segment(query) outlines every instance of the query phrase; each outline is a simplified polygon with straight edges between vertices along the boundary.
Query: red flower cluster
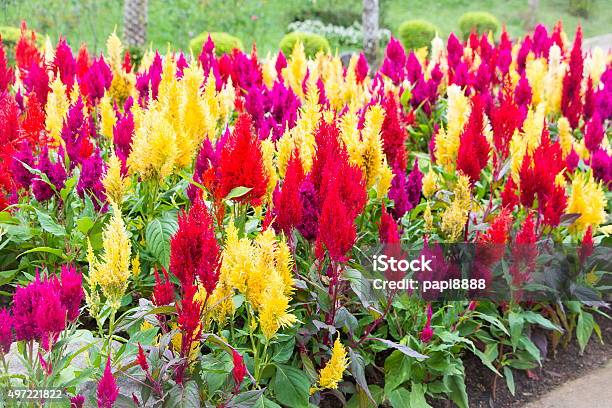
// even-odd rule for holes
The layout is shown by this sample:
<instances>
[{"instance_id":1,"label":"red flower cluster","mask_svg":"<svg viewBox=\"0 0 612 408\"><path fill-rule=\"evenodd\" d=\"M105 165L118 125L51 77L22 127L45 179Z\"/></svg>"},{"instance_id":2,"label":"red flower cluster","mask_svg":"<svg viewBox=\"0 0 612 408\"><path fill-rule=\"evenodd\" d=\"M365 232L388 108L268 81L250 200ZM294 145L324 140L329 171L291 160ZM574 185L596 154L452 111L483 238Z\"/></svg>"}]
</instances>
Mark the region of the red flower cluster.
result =
<instances>
[{"instance_id":1,"label":"red flower cluster","mask_svg":"<svg viewBox=\"0 0 612 408\"><path fill-rule=\"evenodd\" d=\"M10 311L3 308L0 311L0 354L5 354L9 352L13 341L13 334L12 330L13 324L13 318Z\"/></svg>"},{"instance_id":2,"label":"red flower cluster","mask_svg":"<svg viewBox=\"0 0 612 408\"><path fill-rule=\"evenodd\" d=\"M98 384L97 391L97 400L98 408L112 408L115 402L119 395L119 389L117 385L114 377L111 370L111 360L109 355L107 360L104 372Z\"/></svg>"},{"instance_id":3,"label":"red flower cluster","mask_svg":"<svg viewBox=\"0 0 612 408\"><path fill-rule=\"evenodd\" d=\"M300 194L300 186L305 177L298 151L296 149L289 160L287 167L286 174L281 187L277 186L273 194L273 198L275 221L275 227L284 233L287 237L291 238L291 232L302 220L303 209Z\"/></svg>"},{"instance_id":4,"label":"red flower cluster","mask_svg":"<svg viewBox=\"0 0 612 408\"><path fill-rule=\"evenodd\" d=\"M365 180L360 169L350 164L346 150L339 142L339 132L336 126L322 121L319 125L316 136L317 146L317 151L310 176L317 194L320 211L319 223L316 242L316 252L320 259L324 254L323 248L327 249L331 259L337 262L343 262L347 260L347 254L354 244L356 237L355 219L362 211L367 199L365 188Z\"/></svg>"},{"instance_id":5,"label":"red flower cluster","mask_svg":"<svg viewBox=\"0 0 612 408\"><path fill-rule=\"evenodd\" d=\"M555 184L556 176L564 169L565 165L559 143L551 143L546 127L544 127L540 145L535 149L533 156L525 154L519 174L520 180L520 202L527 208L531 208L537 196L539 205L538 210L544 217L544 223L553 226L559 225L561 215L565 209L567 201L564 188Z\"/></svg>"},{"instance_id":6,"label":"red flower cluster","mask_svg":"<svg viewBox=\"0 0 612 408\"><path fill-rule=\"evenodd\" d=\"M420 334L420 338L423 343L428 343L431 339L433 336L434 332L431 326L432 313L432 309L431 304L428 304L426 309L427 317L426 323Z\"/></svg>"},{"instance_id":7,"label":"red flower cluster","mask_svg":"<svg viewBox=\"0 0 612 408\"><path fill-rule=\"evenodd\" d=\"M0 37L0 94L2 94L8 90L9 86L14 83L15 77L13 69L8 66L8 63L4 49L4 45Z\"/></svg>"},{"instance_id":8,"label":"red flower cluster","mask_svg":"<svg viewBox=\"0 0 612 408\"><path fill-rule=\"evenodd\" d=\"M183 360L176 368L175 377L178 384L183 383L185 371L189 363L189 357L193 342L198 340L201 334L202 327L201 320L202 304L194 298L198 288L194 285L182 286L181 303L176 305L178 326L182 334L181 339L181 346L180 355Z\"/></svg>"},{"instance_id":9,"label":"red flower cluster","mask_svg":"<svg viewBox=\"0 0 612 408\"><path fill-rule=\"evenodd\" d=\"M569 66L567 71L563 80L563 85L561 103L561 109L563 114L568 120L573 129L579 125L579 120L583 110L581 92L581 85L583 77L584 63L582 51L582 28L578 26L572 50L570 56Z\"/></svg>"},{"instance_id":10,"label":"red flower cluster","mask_svg":"<svg viewBox=\"0 0 612 408\"><path fill-rule=\"evenodd\" d=\"M171 249L170 264L170 271L180 280L182 288L193 284L195 277L203 285L208 294L212 293L218 281L220 262L220 249L215 235L212 218L203 201L197 200L187 214L183 211L178 220L178 230L172 238L170 244Z\"/></svg>"},{"instance_id":11,"label":"red flower cluster","mask_svg":"<svg viewBox=\"0 0 612 408\"><path fill-rule=\"evenodd\" d=\"M254 206L259 205L266 192L268 181L268 177L264 168L259 138L254 134L250 114L241 114L236 121L234 129L221 152L219 164L219 185L218 190L214 192L216 199L219 201L225 197L236 187L243 187L252 188L249 192L234 200L241 202L246 202Z\"/></svg>"},{"instance_id":12,"label":"red flower cluster","mask_svg":"<svg viewBox=\"0 0 612 408\"><path fill-rule=\"evenodd\" d=\"M473 184L480 180L481 172L483 168L487 166L490 147L484 135L484 107L481 99L477 94L472 97L472 109L467 123L460 137L460 142L457 159L457 169L470 178L470 180Z\"/></svg>"},{"instance_id":13,"label":"red flower cluster","mask_svg":"<svg viewBox=\"0 0 612 408\"><path fill-rule=\"evenodd\" d=\"M522 292L521 287L523 283L528 282L535 268L538 251L536 244L537 238L535 226L531 212L525 220L520 231L516 235L513 243L511 257L510 273L512 277L512 282L517 290L515 295L519 300Z\"/></svg>"},{"instance_id":14,"label":"red flower cluster","mask_svg":"<svg viewBox=\"0 0 612 408\"><path fill-rule=\"evenodd\" d=\"M75 321L79 314L79 307L84 295L81 275L72 267L63 266L60 281L56 277L44 278L37 275L35 280L25 287L18 287L13 298L12 312L14 317L13 322L16 340L38 340L45 350L49 350L61 332L65 329L67 321Z\"/></svg>"},{"instance_id":15,"label":"red flower cluster","mask_svg":"<svg viewBox=\"0 0 612 408\"><path fill-rule=\"evenodd\" d=\"M516 129L522 125L522 114L519 108L512 98L506 94L502 98L499 106L491 109L491 123L493 132L494 156L495 163L503 163L509 155L509 143Z\"/></svg>"},{"instance_id":16,"label":"red flower cluster","mask_svg":"<svg viewBox=\"0 0 612 408\"><path fill-rule=\"evenodd\" d=\"M168 276L168 274L165 268L162 268L164 277L165 279L162 281L156 268L154 271L155 277L155 283L153 291L152 300L155 305L158 306L168 305L175 301L174 287Z\"/></svg>"},{"instance_id":17,"label":"red flower cluster","mask_svg":"<svg viewBox=\"0 0 612 408\"><path fill-rule=\"evenodd\" d=\"M232 348L232 357L233 363L232 376L234 380L235 384L235 388L236 392L239 388L247 372L247 369L243 359L242 355Z\"/></svg>"},{"instance_id":18,"label":"red flower cluster","mask_svg":"<svg viewBox=\"0 0 612 408\"><path fill-rule=\"evenodd\" d=\"M389 166L393 169L405 169L407 164L405 143L408 135L406 128L401 124L398 106L397 102L392 94L388 94L383 100L383 106L385 110L385 117L383 122L381 135L382 137L383 147Z\"/></svg>"}]
</instances>

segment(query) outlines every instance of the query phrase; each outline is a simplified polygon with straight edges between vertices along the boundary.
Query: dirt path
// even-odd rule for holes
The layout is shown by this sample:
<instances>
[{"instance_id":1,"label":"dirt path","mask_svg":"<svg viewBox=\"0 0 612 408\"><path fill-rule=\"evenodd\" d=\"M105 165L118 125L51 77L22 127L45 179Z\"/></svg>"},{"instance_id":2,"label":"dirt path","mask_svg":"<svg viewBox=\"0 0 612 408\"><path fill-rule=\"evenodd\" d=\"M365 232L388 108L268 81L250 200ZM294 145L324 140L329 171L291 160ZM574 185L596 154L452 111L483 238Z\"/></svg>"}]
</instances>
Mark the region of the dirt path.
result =
<instances>
[{"instance_id":1,"label":"dirt path","mask_svg":"<svg viewBox=\"0 0 612 408\"><path fill-rule=\"evenodd\" d=\"M605 51L612 51L612 34L601 35L603 36L592 37L584 40L584 49L590 50L597 47L601 48Z\"/></svg>"},{"instance_id":2,"label":"dirt path","mask_svg":"<svg viewBox=\"0 0 612 408\"><path fill-rule=\"evenodd\" d=\"M582 377L564 384L546 394L539 399L531 403L527 404L524 408L584 408L607 407L612 406L612 359L605 366L594 371Z\"/></svg>"}]
</instances>

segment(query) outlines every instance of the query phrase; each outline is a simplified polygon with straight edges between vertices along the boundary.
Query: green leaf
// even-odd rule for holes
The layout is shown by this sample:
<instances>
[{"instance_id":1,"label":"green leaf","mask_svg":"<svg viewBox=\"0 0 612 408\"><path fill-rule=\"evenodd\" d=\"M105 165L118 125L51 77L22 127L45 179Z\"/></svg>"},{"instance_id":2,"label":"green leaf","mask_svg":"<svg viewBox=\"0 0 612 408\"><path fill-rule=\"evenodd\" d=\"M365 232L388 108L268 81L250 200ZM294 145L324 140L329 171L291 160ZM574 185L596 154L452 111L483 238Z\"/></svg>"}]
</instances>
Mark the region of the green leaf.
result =
<instances>
[{"instance_id":1,"label":"green leaf","mask_svg":"<svg viewBox=\"0 0 612 408\"><path fill-rule=\"evenodd\" d=\"M63 259L65 254L64 251L59 249L47 247L37 247L23 252L18 255L18 257L20 257L29 253L43 252L52 254L57 256Z\"/></svg>"},{"instance_id":2,"label":"green leaf","mask_svg":"<svg viewBox=\"0 0 612 408\"><path fill-rule=\"evenodd\" d=\"M225 196L225 200L230 200L236 198L238 198L246 194L250 191L253 190L251 189L253 188L240 186L241 187L236 187L230 191L226 197Z\"/></svg>"},{"instance_id":3,"label":"green leaf","mask_svg":"<svg viewBox=\"0 0 612 408\"><path fill-rule=\"evenodd\" d=\"M359 392L355 393L347 403L345 408L376 408L382 405L384 397L384 392L382 388L376 385L369 385L369 391L373 398L376 402L374 403L369 399L364 391L360 387Z\"/></svg>"},{"instance_id":4,"label":"green leaf","mask_svg":"<svg viewBox=\"0 0 612 408\"><path fill-rule=\"evenodd\" d=\"M493 366L492 362L493 362L495 358L491 358L491 356L486 354L486 353L481 352L478 348L474 348L473 353L477 356L478 356L483 364L496 374L501 376L497 369ZM497 347L495 347L495 350L497 350Z\"/></svg>"},{"instance_id":5,"label":"green leaf","mask_svg":"<svg viewBox=\"0 0 612 408\"><path fill-rule=\"evenodd\" d=\"M77 182L77 178L78 177L74 176L72 177L67 179L64 186L61 190L60 192L60 196L62 199L62 201L66 201L67 198L69 193L70 193Z\"/></svg>"},{"instance_id":6,"label":"green leaf","mask_svg":"<svg viewBox=\"0 0 612 408\"><path fill-rule=\"evenodd\" d=\"M387 394L411 378L411 374L412 362L405 355L398 351L394 351L386 358L384 363L385 381L384 387Z\"/></svg>"},{"instance_id":7,"label":"green leaf","mask_svg":"<svg viewBox=\"0 0 612 408\"><path fill-rule=\"evenodd\" d=\"M519 344L526 350L529 355L541 365L541 355L539 348L526 336L522 336L520 339Z\"/></svg>"},{"instance_id":8,"label":"green leaf","mask_svg":"<svg viewBox=\"0 0 612 408\"><path fill-rule=\"evenodd\" d=\"M168 394L169 398L168 402L166 406L170 408L200 408L200 399L197 382L193 381L189 381L184 383L182 387L178 386L174 387L172 391Z\"/></svg>"},{"instance_id":9,"label":"green leaf","mask_svg":"<svg viewBox=\"0 0 612 408\"><path fill-rule=\"evenodd\" d=\"M292 356L295 345L295 337L290 337L288 341L276 344L274 348L274 353L272 357L272 361L279 363L286 363Z\"/></svg>"},{"instance_id":10,"label":"green leaf","mask_svg":"<svg viewBox=\"0 0 612 408\"><path fill-rule=\"evenodd\" d=\"M0 271L0 286L2 286L12 282L13 278L18 274L20 270L18 269L14 269L10 270ZM12 295L9 294L9 299Z\"/></svg>"},{"instance_id":11,"label":"green leaf","mask_svg":"<svg viewBox=\"0 0 612 408\"><path fill-rule=\"evenodd\" d=\"M562 332L562 329L555 325L549 320L544 317L538 313L531 311L527 311L522 313L524 320L530 323L539 325L543 328L550 330L554 330Z\"/></svg>"},{"instance_id":12,"label":"green leaf","mask_svg":"<svg viewBox=\"0 0 612 408\"><path fill-rule=\"evenodd\" d=\"M351 348L349 348L350 366L349 368L351 373L357 384L370 400L376 404L376 402L370 392L365 376L365 364L364 359L360 354L356 352Z\"/></svg>"},{"instance_id":13,"label":"green leaf","mask_svg":"<svg viewBox=\"0 0 612 408\"><path fill-rule=\"evenodd\" d=\"M335 315L334 323L335 327L340 328L346 327L346 328L350 333L354 333L358 326L358 322L356 317L352 314L344 307L340 307L336 312L336 317Z\"/></svg>"},{"instance_id":14,"label":"green leaf","mask_svg":"<svg viewBox=\"0 0 612 408\"><path fill-rule=\"evenodd\" d=\"M389 347L393 348L397 350L410 357L421 359L426 359L429 357L422 354L405 345L399 344L389 340L380 338L371 338L381 342Z\"/></svg>"},{"instance_id":15,"label":"green leaf","mask_svg":"<svg viewBox=\"0 0 612 408\"><path fill-rule=\"evenodd\" d=\"M282 408L278 404L270 400L264 396L262 395L255 403L253 406L255 408Z\"/></svg>"},{"instance_id":16,"label":"green leaf","mask_svg":"<svg viewBox=\"0 0 612 408\"><path fill-rule=\"evenodd\" d=\"M145 238L147 242L147 248L158 263L162 265L167 269L168 267L170 256L170 238L176 231L178 228L177 217L177 212L167 212L162 217L154 219L147 225L145 233Z\"/></svg>"},{"instance_id":17,"label":"green leaf","mask_svg":"<svg viewBox=\"0 0 612 408\"><path fill-rule=\"evenodd\" d=\"M86 235L88 234L88 233L95 224L93 220L89 217L85 216L80 218L75 222L79 231Z\"/></svg>"},{"instance_id":18,"label":"green leaf","mask_svg":"<svg viewBox=\"0 0 612 408\"><path fill-rule=\"evenodd\" d=\"M453 375L451 376L445 376L444 381L445 385L450 389L449 397L456 403L459 408L469 408L468 397L466 390L464 379L464 375Z\"/></svg>"},{"instance_id":19,"label":"green leaf","mask_svg":"<svg viewBox=\"0 0 612 408\"><path fill-rule=\"evenodd\" d=\"M56 236L65 236L66 232L64 227L56 223L51 217L51 216L35 208L35 211L37 215L38 220L43 230L44 230Z\"/></svg>"},{"instance_id":20,"label":"green leaf","mask_svg":"<svg viewBox=\"0 0 612 408\"><path fill-rule=\"evenodd\" d=\"M219 357L212 354L208 354L202 357L201 361L203 372L202 378L207 386L208 395L212 394L221 388L225 384L233 366L231 359L227 353L222 353Z\"/></svg>"},{"instance_id":21,"label":"green leaf","mask_svg":"<svg viewBox=\"0 0 612 408\"><path fill-rule=\"evenodd\" d=\"M408 105L412 96L411 91L409 88L406 88L400 97L400 101L403 107L408 108Z\"/></svg>"},{"instance_id":22,"label":"green leaf","mask_svg":"<svg viewBox=\"0 0 612 408\"><path fill-rule=\"evenodd\" d=\"M425 399L425 390L422 384L414 383L410 392L410 403L408 406L412 408L431 408L431 405L428 404Z\"/></svg>"},{"instance_id":23,"label":"green leaf","mask_svg":"<svg viewBox=\"0 0 612 408\"><path fill-rule=\"evenodd\" d=\"M486 314L478 312L475 312L474 315L488 322L503 331L506 335L511 335L501 321L492 316L490 316Z\"/></svg>"},{"instance_id":24,"label":"green leaf","mask_svg":"<svg viewBox=\"0 0 612 408\"><path fill-rule=\"evenodd\" d=\"M514 312L510 312L508 319L510 329L511 344L515 350L520 340L523 329L524 321L522 315L518 313Z\"/></svg>"},{"instance_id":25,"label":"green leaf","mask_svg":"<svg viewBox=\"0 0 612 408\"><path fill-rule=\"evenodd\" d=\"M410 403L410 399L411 397L410 393L407 389L403 388L397 388L388 394L388 398L390 403L393 408L398 408L413 407Z\"/></svg>"},{"instance_id":26,"label":"green leaf","mask_svg":"<svg viewBox=\"0 0 612 408\"><path fill-rule=\"evenodd\" d=\"M227 408L249 408L253 407L262 396L265 390L265 388L261 389L243 392L233 397L227 404Z\"/></svg>"},{"instance_id":27,"label":"green leaf","mask_svg":"<svg viewBox=\"0 0 612 408\"><path fill-rule=\"evenodd\" d=\"M504 366L503 370L506 381L506 383L510 392L514 397L515 394L515 384L512 370L510 367Z\"/></svg>"},{"instance_id":28,"label":"green leaf","mask_svg":"<svg viewBox=\"0 0 612 408\"><path fill-rule=\"evenodd\" d=\"M346 268L344 273L344 277L349 281L351 288L357 296L361 302L363 306L367 309L371 306L377 306L377 302L374 296L373 297L371 282L363 276L359 270L351 268Z\"/></svg>"},{"instance_id":29,"label":"green leaf","mask_svg":"<svg viewBox=\"0 0 612 408\"><path fill-rule=\"evenodd\" d=\"M586 312L582 312L578 315L578 319L576 329L576 334L581 353L583 352L592 334L594 326L594 321L593 317L590 313Z\"/></svg>"},{"instance_id":30,"label":"green leaf","mask_svg":"<svg viewBox=\"0 0 612 408\"><path fill-rule=\"evenodd\" d=\"M296 368L287 365L277 364L276 366L277 370L273 382L273 387L278 401L283 404L288 406L297 408L304 407L308 407L310 381L304 372Z\"/></svg>"},{"instance_id":31,"label":"green leaf","mask_svg":"<svg viewBox=\"0 0 612 408\"><path fill-rule=\"evenodd\" d=\"M518 359L508 359L507 362L508 366L520 370L528 370L537 367L537 364L534 363L530 361L526 361Z\"/></svg>"}]
</instances>

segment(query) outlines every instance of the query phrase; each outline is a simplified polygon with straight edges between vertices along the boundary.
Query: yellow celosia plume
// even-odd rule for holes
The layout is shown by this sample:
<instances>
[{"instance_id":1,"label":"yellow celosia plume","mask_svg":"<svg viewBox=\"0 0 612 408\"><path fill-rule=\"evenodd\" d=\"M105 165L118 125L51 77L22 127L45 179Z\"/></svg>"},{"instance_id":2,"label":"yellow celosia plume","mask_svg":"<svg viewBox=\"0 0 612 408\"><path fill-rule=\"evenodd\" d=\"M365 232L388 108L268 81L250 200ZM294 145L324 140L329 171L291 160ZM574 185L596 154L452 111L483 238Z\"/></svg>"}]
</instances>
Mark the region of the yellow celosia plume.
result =
<instances>
[{"instance_id":1,"label":"yellow celosia plume","mask_svg":"<svg viewBox=\"0 0 612 408\"><path fill-rule=\"evenodd\" d=\"M131 245L119 208L115 203L111 202L111 206L113 214L103 233L103 250L101 261L97 260L94 255L89 240L88 244L89 280L90 291L95 291L98 285L101 289L110 307L116 310L119 308L122 298L128 286L128 280L131 274L130 268Z\"/></svg>"},{"instance_id":2,"label":"yellow celosia plume","mask_svg":"<svg viewBox=\"0 0 612 408\"><path fill-rule=\"evenodd\" d=\"M452 202L443 213L441 217L441 226L442 232L446 235L450 242L456 241L460 239L469 215L471 208L471 191L469 178L460 174L453 191L454 195Z\"/></svg>"},{"instance_id":3,"label":"yellow celosia plume","mask_svg":"<svg viewBox=\"0 0 612 408\"><path fill-rule=\"evenodd\" d=\"M595 181L591 173L578 173L572 181L571 192L567 204L566 213L571 214L580 214L580 216L569 229L579 233L583 232L590 226L595 229L606 220L606 209L607 202L602 184Z\"/></svg>"},{"instance_id":4,"label":"yellow celosia plume","mask_svg":"<svg viewBox=\"0 0 612 408\"><path fill-rule=\"evenodd\" d=\"M447 118L447 129L441 128L436 137L435 157L437 162L444 166L446 171L452 171L455 165L460 141L460 135L471 111L469 100L464 94L461 88L453 84L448 87L447 92L448 97Z\"/></svg>"},{"instance_id":5,"label":"yellow celosia plume","mask_svg":"<svg viewBox=\"0 0 612 408\"><path fill-rule=\"evenodd\" d=\"M48 95L45 110L46 111L45 126L49 134L49 138L55 146L56 146L62 143L61 132L63 125L63 123L69 108L69 102L66 93L66 87L63 83L58 75L53 81L50 86L51 90Z\"/></svg>"},{"instance_id":6,"label":"yellow celosia plume","mask_svg":"<svg viewBox=\"0 0 612 408\"><path fill-rule=\"evenodd\" d=\"M109 200L119 205L123 202L123 199L130 187L130 182L129 178L124 178L121 174L121 162L115 154L112 154L109 159L106 172L102 180L102 183L105 189L105 193Z\"/></svg>"},{"instance_id":7,"label":"yellow celosia plume","mask_svg":"<svg viewBox=\"0 0 612 408\"><path fill-rule=\"evenodd\" d=\"M347 351L338 338L337 338L334 343L332 350L332 356L323 369L321 369L319 375L318 386L311 389L311 393L318 390L325 389L337 389L338 383L342 380L344 371L346 370L349 364L349 360L347 355Z\"/></svg>"}]
</instances>

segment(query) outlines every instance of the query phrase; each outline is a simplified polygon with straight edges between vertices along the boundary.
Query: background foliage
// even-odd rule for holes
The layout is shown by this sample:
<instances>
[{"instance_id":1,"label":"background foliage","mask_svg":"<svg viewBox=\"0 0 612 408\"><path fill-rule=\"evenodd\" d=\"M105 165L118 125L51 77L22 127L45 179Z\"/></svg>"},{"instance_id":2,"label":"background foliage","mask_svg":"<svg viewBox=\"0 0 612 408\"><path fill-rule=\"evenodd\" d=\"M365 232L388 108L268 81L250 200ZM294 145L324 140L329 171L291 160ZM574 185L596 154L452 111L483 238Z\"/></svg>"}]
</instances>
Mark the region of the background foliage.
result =
<instances>
[{"instance_id":1,"label":"background foliage","mask_svg":"<svg viewBox=\"0 0 612 408\"><path fill-rule=\"evenodd\" d=\"M203 31L224 31L239 37L247 49L257 39L258 50L264 54L275 50L291 22L315 19L327 24L350 26L356 21L361 22L361 0L332 1L327 0L149 0L148 36L154 47L163 49L170 43L186 50L191 39ZM116 27L120 34L122 30L122 0L0 0L0 25L18 26L24 15L28 17L28 24L37 31L48 34L53 40L62 34L74 48L86 41L90 49L100 51L103 47L108 33ZM397 29L402 22L409 19L424 18L439 27L444 38L452 31L459 32L458 17L466 12L485 10L491 12L508 30L512 36L522 35L525 31L524 22L528 14L527 0L381 0L381 27L390 29L397 37ZM604 0L590 0L591 13L588 18L573 16L570 12L570 2L566 0L541 0L536 20L552 27L558 19L562 19L566 30L572 33L580 22L583 27L586 38L607 33L612 25L612 15L605 12L608 6Z\"/></svg>"}]
</instances>

